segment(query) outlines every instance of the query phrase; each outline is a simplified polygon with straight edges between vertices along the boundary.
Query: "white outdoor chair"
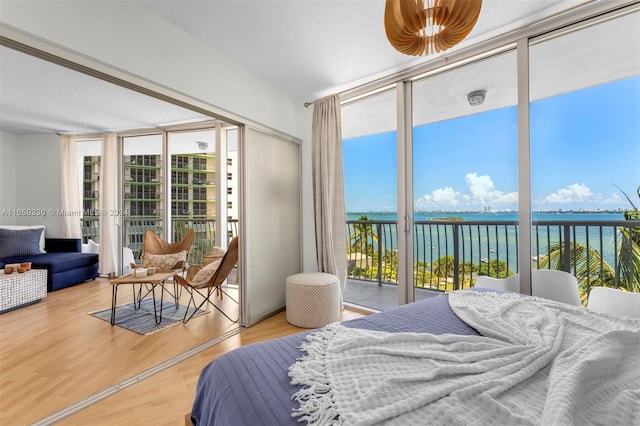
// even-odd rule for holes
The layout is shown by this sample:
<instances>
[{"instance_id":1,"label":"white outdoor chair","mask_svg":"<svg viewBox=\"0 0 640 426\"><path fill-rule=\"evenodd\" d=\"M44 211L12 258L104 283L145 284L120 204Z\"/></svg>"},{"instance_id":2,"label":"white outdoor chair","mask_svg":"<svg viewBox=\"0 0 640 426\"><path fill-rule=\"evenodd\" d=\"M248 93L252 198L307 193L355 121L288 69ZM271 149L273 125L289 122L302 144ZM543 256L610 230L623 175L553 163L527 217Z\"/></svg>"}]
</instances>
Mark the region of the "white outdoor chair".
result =
<instances>
[{"instance_id":1,"label":"white outdoor chair","mask_svg":"<svg viewBox=\"0 0 640 426\"><path fill-rule=\"evenodd\" d=\"M497 290L508 291L518 293L520 292L519 283L519 274L515 274L513 275L502 279L485 276L481 275L476 277L475 288L484 288Z\"/></svg>"},{"instance_id":2,"label":"white outdoor chair","mask_svg":"<svg viewBox=\"0 0 640 426\"><path fill-rule=\"evenodd\" d=\"M581 306L581 302L578 283L576 277L569 273L557 270L532 270L532 295L538 297L553 300L575 306Z\"/></svg>"},{"instance_id":3,"label":"white outdoor chair","mask_svg":"<svg viewBox=\"0 0 640 426\"><path fill-rule=\"evenodd\" d=\"M600 312L606 312L617 315L640 318L640 293L629 292L613 288L603 287L600 286L591 288L588 299L587 308Z\"/></svg>"}]
</instances>

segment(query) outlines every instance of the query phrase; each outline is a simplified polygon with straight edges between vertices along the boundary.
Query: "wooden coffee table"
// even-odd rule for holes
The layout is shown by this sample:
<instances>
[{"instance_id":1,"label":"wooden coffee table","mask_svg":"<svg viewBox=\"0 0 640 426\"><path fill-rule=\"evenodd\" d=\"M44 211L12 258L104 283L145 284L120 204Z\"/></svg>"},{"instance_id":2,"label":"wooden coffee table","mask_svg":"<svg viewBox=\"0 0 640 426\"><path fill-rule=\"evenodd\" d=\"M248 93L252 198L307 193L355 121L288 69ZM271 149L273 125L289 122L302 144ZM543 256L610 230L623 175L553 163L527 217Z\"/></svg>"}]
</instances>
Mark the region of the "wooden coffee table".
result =
<instances>
[{"instance_id":1,"label":"wooden coffee table","mask_svg":"<svg viewBox=\"0 0 640 426\"><path fill-rule=\"evenodd\" d=\"M115 314L117 302L117 290L119 285L128 284L133 285L134 309L139 309L141 301L147 294L151 293L153 298L154 308L154 315L156 324L160 323L162 319L162 309L163 305L162 301L164 294L164 283L175 274L181 271L159 271L150 275L140 277L136 277L134 273L111 280L112 290L111 325L115 325ZM156 306L155 289L158 285L161 287L160 308L158 313ZM151 287L143 296L142 292L142 288L145 284ZM140 285L137 296L135 287L136 283ZM177 306L177 295L174 295L175 301Z\"/></svg>"}]
</instances>

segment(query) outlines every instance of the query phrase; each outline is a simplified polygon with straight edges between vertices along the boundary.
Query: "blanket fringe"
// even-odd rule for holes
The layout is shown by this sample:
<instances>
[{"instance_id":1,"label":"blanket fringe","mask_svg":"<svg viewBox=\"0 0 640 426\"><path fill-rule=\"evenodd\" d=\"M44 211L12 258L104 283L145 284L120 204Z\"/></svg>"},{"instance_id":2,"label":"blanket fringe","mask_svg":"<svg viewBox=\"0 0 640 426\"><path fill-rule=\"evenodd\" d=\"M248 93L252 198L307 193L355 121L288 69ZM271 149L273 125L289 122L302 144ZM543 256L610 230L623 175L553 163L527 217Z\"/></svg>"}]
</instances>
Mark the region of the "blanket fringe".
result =
<instances>
[{"instance_id":1,"label":"blanket fringe","mask_svg":"<svg viewBox=\"0 0 640 426\"><path fill-rule=\"evenodd\" d=\"M292 417L298 417L299 422L305 422L309 425L316 425L339 424L339 414L335 404L334 392L326 375L326 368L325 356L330 339L344 327L338 323L332 323L323 328L320 332L308 335L306 340L301 344L300 349L308 354L297 360L305 362L297 362L289 368L289 376L293 385L300 385L305 386L293 395L292 399L299 402L300 407L292 412Z\"/></svg>"}]
</instances>

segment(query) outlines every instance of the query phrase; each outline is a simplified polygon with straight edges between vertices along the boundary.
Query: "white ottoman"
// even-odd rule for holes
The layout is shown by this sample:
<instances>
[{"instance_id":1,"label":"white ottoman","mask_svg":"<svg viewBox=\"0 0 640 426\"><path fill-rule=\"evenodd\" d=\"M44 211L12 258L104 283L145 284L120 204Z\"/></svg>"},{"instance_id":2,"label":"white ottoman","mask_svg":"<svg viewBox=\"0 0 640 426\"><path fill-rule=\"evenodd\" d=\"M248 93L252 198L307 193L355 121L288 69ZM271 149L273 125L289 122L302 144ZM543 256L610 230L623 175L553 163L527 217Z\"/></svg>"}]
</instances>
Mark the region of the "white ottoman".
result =
<instances>
[{"instance_id":1,"label":"white ottoman","mask_svg":"<svg viewBox=\"0 0 640 426\"><path fill-rule=\"evenodd\" d=\"M286 281L286 317L288 322L293 325L304 328L318 328L339 320L341 307L339 281L335 275L318 272L311 273L301 273L289 276Z\"/></svg>"}]
</instances>

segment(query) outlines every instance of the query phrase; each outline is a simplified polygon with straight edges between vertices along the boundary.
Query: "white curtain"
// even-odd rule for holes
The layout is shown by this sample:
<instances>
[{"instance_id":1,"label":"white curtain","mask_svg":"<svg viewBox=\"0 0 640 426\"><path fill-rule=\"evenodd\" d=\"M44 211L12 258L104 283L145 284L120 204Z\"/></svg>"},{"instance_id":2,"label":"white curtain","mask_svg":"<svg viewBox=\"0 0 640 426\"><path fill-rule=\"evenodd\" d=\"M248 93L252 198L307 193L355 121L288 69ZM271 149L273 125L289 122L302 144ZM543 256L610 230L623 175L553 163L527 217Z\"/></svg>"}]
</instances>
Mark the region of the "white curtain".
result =
<instances>
[{"instance_id":1,"label":"white curtain","mask_svg":"<svg viewBox=\"0 0 640 426\"><path fill-rule=\"evenodd\" d=\"M314 102L312 130L312 167L316 241L318 268L320 272L332 273L338 277L343 288L346 282L347 269L346 238L346 225L342 152L341 114L338 94Z\"/></svg>"},{"instance_id":2,"label":"white curtain","mask_svg":"<svg viewBox=\"0 0 640 426\"><path fill-rule=\"evenodd\" d=\"M81 217L80 218L81 204L80 189L79 185L78 172L77 144L75 135L61 135L60 139L61 145L61 208L71 214L62 215L62 238L82 238Z\"/></svg>"},{"instance_id":3,"label":"white curtain","mask_svg":"<svg viewBox=\"0 0 640 426\"><path fill-rule=\"evenodd\" d=\"M118 191L118 139L115 133L103 134L101 152L99 194L100 224L99 265L99 273L103 275L116 274L118 261L118 225L119 216L102 213L115 210L118 205L117 201Z\"/></svg>"}]
</instances>

